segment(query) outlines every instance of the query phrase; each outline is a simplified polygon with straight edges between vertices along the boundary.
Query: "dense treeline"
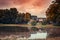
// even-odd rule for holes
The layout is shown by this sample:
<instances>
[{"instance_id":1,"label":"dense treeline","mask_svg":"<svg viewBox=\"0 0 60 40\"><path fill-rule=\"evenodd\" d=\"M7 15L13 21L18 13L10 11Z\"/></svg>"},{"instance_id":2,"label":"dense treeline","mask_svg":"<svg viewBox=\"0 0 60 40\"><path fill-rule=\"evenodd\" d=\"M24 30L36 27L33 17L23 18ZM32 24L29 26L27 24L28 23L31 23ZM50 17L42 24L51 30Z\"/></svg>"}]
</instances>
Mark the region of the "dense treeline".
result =
<instances>
[{"instance_id":1,"label":"dense treeline","mask_svg":"<svg viewBox=\"0 0 60 40\"><path fill-rule=\"evenodd\" d=\"M16 8L11 8L9 9L0 9L0 24L14 24L18 23L19 24L23 24L24 22L24 24L28 22L30 20L31 16L31 14L27 12L28 13L19 13Z\"/></svg>"}]
</instances>

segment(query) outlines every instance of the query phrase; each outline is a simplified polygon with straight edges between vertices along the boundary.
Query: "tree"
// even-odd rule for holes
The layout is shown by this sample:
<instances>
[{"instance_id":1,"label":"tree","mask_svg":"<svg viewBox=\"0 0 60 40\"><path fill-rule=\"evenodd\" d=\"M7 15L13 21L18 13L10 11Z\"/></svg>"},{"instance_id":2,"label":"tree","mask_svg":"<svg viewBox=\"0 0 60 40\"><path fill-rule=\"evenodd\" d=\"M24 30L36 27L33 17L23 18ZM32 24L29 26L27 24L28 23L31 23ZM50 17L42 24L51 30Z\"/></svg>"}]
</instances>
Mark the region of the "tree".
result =
<instances>
[{"instance_id":1,"label":"tree","mask_svg":"<svg viewBox=\"0 0 60 40\"><path fill-rule=\"evenodd\" d=\"M56 25L59 24L60 26L60 20L59 22L60 18L60 3L58 2L57 1L57 0L55 1L57 2L55 2L49 6L49 7L46 12L47 20L48 21L52 21L54 25L55 23Z\"/></svg>"},{"instance_id":2,"label":"tree","mask_svg":"<svg viewBox=\"0 0 60 40\"><path fill-rule=\"evenodd\" d=\"M16 8L10 8L10 17L11 23L15 23L15 20L17 17L18 12Z\"/></svg>"},{"instance_id":3,"label":"tree","mask_svg":"<svg viewBox=\"0 0 60 40\"><path fill-rule=\"evenodd\" d=\"M0 20L1 22L0 23L6 23L6 24L10 22L9 19L10 14L9 16L10 11L7 9L1 9L0 12Z\"/></svg>"},{"instance_id":4,"label":"tree","mask_svg":"<svg viewBox=\"0 0 60 40\"><path fill-rule=\"evenodd\" d=\"M27 24L29 20L30 22L31 17L31 14L27 12L26 13L24 17L24 20Z\"/></svg>"},{"instance_id":5,"label":"tree","mask_svg":"<svg viewBox=\"0 0 60 40\"><path fill-rule=\"evenodd\" d=\"M8 9L0 9L0 23L6 24L10 24L13 23L14 24L17 17L18 12L16 8L12 8Z\"/></svg>"},{"instance_id":6,"label":"tree","mask_svg":"<svg viewBox=\"0 0 60 40\"><path fill-rule=\"evenodd\" d=\"M60 0L56 0L56 3L60 3Z\"/></svg>"},{"instance_id":7,"label":"tree","mask_svg":"<svg viewBox=\"0 0 60 40\"><path fill-rule=\"evenodd\" d=\"M19 13L16 19L16 23L21 24L25 23L24 22L24 18L25 14L23 13Z\"/></svg>"},{"instance_id":8,"label":"tree","mask_svg":"<svg viewBox=\"0 0 60 40\"><path fill-rule=\"evenodd\" d=\"M36 21L32 21L31 24L32 26L36 26L37 22Z\"/></svg>"},{"instance_id":9,"label":"tree","mask_svg":"<svg viewBox=\"0 0 60 40\"><path fill-rule=\"evenodd\" d=\"M4 10L0 9L0 23L3 23L4 14Z\"/></svg>"}]
</instances>

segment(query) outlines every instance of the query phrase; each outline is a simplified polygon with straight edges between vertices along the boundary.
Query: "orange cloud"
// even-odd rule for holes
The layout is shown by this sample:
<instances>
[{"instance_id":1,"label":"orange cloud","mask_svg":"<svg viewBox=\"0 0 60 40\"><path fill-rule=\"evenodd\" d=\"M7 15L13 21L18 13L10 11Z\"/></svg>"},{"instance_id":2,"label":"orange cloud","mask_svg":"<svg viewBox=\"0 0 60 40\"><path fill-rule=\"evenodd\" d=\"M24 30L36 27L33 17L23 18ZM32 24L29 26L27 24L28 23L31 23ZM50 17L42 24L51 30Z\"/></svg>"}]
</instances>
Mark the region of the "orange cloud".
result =
<instances>
[{"instance_id":1,"label":"orange cloud","mask_svg":"<svg viewBox=\"0 0 60 40\"><path fill-rule=\"evenodd\" d=\"M15 7L21 12L30 12L32 14L36 15L37 12L37 16L42 13L43 13L43 16L46 10L49 5L49 2L50 4L51 0L0 0L0 8L8 8Z\"/></svg>"}]
</instances>

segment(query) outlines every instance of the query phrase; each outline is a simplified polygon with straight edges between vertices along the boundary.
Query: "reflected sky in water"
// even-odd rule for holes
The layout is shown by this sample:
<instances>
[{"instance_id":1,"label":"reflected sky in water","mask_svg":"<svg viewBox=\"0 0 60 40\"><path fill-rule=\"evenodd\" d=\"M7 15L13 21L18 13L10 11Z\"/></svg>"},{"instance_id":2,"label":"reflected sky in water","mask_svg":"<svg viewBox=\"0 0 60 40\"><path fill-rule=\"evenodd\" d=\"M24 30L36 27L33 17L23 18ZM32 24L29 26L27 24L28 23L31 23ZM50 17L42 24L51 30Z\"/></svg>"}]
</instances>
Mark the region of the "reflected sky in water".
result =
<instances>
[{"instance_id":1,"label":"reflected sky in water","mask_svg":"<svg viewBox=\"0 0 60 40\"><path fill-rule=\"evenodd\" d=\"M7 36L4 38L0 38L2 39L6 39L7 38L12 40L16 38L16 40L18 40L22 39L20 40L25 39L23 40L28 39L46 39L47 35L47 32L38 32L34 34L31 34L31 36L27 38L25 37L20 37L17 35L10 35L9 37Z\"/></svg>"},{"instance_id":2,"label":"reflected sky in water","mask_svg":"<svg viewBox=\"0 0 60 40\"><path fill-rule=\"evenodd\" d=\"M29 39L46 39L47 35L47 32L43 33L38 32L35 34L31 34L31 38L30 36Z\"/></svg>"}]
</instances>

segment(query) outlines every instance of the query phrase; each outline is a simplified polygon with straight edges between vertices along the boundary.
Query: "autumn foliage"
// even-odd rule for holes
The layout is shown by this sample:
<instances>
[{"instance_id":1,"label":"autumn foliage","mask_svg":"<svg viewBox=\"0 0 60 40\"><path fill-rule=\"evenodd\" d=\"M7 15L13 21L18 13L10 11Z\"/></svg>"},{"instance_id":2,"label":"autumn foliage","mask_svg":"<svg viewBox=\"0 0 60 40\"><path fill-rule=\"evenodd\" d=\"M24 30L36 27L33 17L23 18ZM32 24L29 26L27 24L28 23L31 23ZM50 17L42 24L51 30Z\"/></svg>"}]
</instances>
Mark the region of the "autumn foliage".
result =
<instances>
[{"instance_id":1,"label":"autumn foliage","mask_svg":"<svg viewBox=\"0 0 60 40\"><path fill-rule=\"evenodd\" d=\"M60 2L59 4L60 1L59 0L55 0L49 7L46 12L47 20L53 22L51 23L59 24L60 26Z\"/></svg>"}]
</instances>

